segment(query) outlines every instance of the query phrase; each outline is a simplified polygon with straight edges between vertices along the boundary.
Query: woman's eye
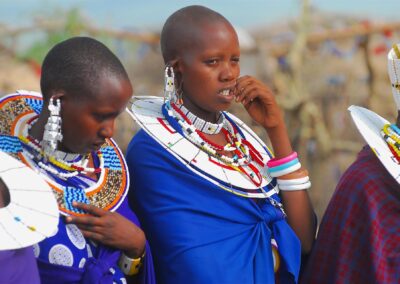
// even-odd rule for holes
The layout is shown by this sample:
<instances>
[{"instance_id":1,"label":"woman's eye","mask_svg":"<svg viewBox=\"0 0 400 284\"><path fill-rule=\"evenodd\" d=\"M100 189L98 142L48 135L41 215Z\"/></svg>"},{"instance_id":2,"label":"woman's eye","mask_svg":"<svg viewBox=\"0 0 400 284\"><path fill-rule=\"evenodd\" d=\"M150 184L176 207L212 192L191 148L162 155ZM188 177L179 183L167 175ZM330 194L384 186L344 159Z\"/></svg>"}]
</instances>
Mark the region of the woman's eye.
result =
<instances>
[{"instance_id":1,"label":"woman's eye","mask_svg":"<svg viewBox=\"0 0 400 284\"><path fill-rule=\"evenodd\" d=\"M208 65L214 65L218 63L218 60L216 59L208 59L210 60L206 60L205 63Z\"/></svg>"},{"instance_id":2,"label":"woman's eye","mask_svg":"<svg viewBox=\"0 0 400 284\"><path fill-rule=\"evenodd\" d=\"M112 117L112 115L108 114L94 114L95 119L98 121L103 121L108 119Z\"/></svg>"},{"instance_id":3,"label":"woman's eye","mask_svg":"<svg viewBox=\"0 0 400 284\"><path fill-rule=\"evenodd\" d=\"M231 59L232 61L237 63L240 62L240 58L239 57L235 57Z\"/></svg>"},{"instance_id":4,"label":"woman's eye","mask_svg":"<svg viewBox=\"0 0 400 284\"><path fill-rule=\"evenodd\" d=\"M105 119L104 115L98 114L94 114L94 118L98 121L103 121Z\"/></svg>"}]
</instances>

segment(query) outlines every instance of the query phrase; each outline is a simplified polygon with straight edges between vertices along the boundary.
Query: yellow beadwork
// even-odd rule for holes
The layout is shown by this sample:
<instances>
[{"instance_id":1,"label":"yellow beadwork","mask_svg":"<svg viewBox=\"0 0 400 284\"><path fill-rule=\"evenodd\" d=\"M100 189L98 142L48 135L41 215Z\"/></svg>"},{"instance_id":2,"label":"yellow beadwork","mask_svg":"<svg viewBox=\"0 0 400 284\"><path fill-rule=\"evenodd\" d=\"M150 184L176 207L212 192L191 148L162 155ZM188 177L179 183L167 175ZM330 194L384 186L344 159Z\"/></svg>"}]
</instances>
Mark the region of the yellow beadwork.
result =
<instances>
[{"instance_id":1,"label":"yellow beadwork","mask_svg":"<svg viewBox=\"0 0 400 284\"><path fill-rule=\"evenodd\" d=\"M393 130L390 129L390 124L385 124L383 128L383 132L388 136L395 141L395 142L400 143L400 136L396 134Z\"/></svg>"},{"instance_id":2,"label":"yellow beadwork","mask_svg":"<svg viewBox=\"0 0 400 284\"><path fill-rule=\"evenodd\" d=\"M60 168L61 168L68 171L75 171L75 169L58 161L53 157L49 157L50 162L59 167Z\"/></svg>"},{"instance_id":3,"label":"yellow beadwork","mask_svg":"<svg viewBox=\"0 0 400 284\"><path fill-rule=\"evenodd\" d=\"M29 140L25 137L21 135L20 134L19 139L26 144L30 143L29 142Z\"/></svg>"},{"instance_id":4,"label":"yellow beadwork","mask_svg":"<svg viewBox=\"0 0 400 284\"><path fill-rule=\"evenodd\" d=\"M388 136L389 139L385 139L386 142L388 146L391 149L400 157L400 150L393 142L389 141L392 140L396 143L400 143L400 137L394 131L390 129L390 124L385 124L382 129L383 133Z\"/></svg>"}]
</instances>

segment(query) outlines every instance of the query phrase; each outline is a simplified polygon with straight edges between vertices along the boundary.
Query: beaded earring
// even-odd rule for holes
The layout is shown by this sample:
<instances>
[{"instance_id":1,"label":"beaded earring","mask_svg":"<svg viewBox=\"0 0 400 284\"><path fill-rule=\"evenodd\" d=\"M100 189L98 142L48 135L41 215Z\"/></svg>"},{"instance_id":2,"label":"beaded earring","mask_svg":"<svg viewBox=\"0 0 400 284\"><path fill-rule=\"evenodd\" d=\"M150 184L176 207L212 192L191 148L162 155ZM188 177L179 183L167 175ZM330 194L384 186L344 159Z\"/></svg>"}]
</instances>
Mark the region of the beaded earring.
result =
<instances>
[{"instance_id":1,"label":"beaded earring","mask_svg":"<svg viewBox=\"0 0 400 284\"><path fill-rule=\"evenodd\" d=\"M55 104L54 103L53 97L50 99L48 108L50 112L50 115L46 124L44 133L42 143L43 150L46 156L54 156L54 154L57 149L58 142L61 142L63 137L61 131L61 119L60 115L61 105L60 99L56 99Z\"/></svg>"},{"instance_id":2,"label":"beaded earring","mask_svg":"<svg viewBox=\"0 0 400 284\"><path fill-rule=\"evenodd\" d=\"M397 109L400 110L400 84L399 80L400 62L400 52L399 48L397 44L394 44L392 49L389 53L388 58L388 70L392 88L392 93L397 106Z\"/></svg>"},{"instance_id":3,"label":"beaded earring","mask_svg":"<svg viewBox=\"0 0 400 284\"><path fill-rule=\"evenodd\" d=\"M165 68L165 76L164 95L164 102L167 101L171 101L171 100L175 95L176 91L175 86L175 76L174 71L172 67L167 65Z\"/></svg>"},{"instance_id":4,"label":"beaded earring","mask_svg":"<svg viewBox=\"0 0 400 284\"><path fill-rule=\"evenodd\" d=\"M183 97L182 84L183 84L181 80L181 83L180 83L178 88L176 90L176 104L181 105L183 105Z\"/></svg>"}]
</instances>

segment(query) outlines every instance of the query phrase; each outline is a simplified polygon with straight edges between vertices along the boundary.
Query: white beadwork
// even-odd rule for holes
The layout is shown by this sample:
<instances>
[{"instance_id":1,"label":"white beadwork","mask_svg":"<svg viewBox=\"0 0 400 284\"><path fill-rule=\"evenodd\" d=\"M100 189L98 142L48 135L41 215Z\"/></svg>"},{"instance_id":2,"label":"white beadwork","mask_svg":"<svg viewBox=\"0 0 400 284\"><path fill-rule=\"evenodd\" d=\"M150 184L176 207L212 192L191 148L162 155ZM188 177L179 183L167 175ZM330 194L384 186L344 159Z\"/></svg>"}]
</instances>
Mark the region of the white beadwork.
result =
<instances>
[{"instance_id":1,"label":"white beadwork","mask_svg":"<svg viewBox=\"0 0 400 284\"><path fill-rule=\"evenodd\" d=\"M392 48L388 54L388 72L392 87L392 93L397 106L397 109L400 110L400 58L397 58L396 54L393 48ZM400 48L399 44L398 47Z\"/></svg>"},{"instance_id":2,"label":"white beadwork","mask_svg":"<svg viewBox=\"0 0 400 284\"><path fill-rule=\"evenodd\" d=\"M184 105L180 105L179 107L181 110L191 122L194 127L204 133L209 134L218 134L224 126L225 122L225 116L221 113L220 112L219 117L217 123L214 123L208 122L198 117L188 110Z\"/></svg>"},{"instance_id":3,"label":"white beadwork","mask_svg":"<svg viewBox=\"0 0 400 284\"><path fill-rule=\"evenodd\" d=\"M58 150L53 152L52 155L46 154L42 148L40 147L41 143L37 141L33 142L28 139L29 135L29 130L36 119L29 124L26 124L23 130L21 139L28 147L32 148L36 155L33 154L28 151L24 151L24 154L32 160L36 161L40 168L44 169L44 170L65 180L66 179L77 176L81 173L91 173L95 172L96 168L87 167L88 161L88 156L83 156L78 154L66 153ZM98 155L100 164L99 167L103 172L104 168L104 160L102 155ZM60 171L58 166L55 164L60 163L64 168L70 168L72 169L66 172ZM72 168L74 166L82 168L82 170L77 170ZM73 162L69 162L64 159L72 159ZM46 157L46 159L42 158Z\"/></svg>"},{"instance_id":4,"label":"white beadwork","mask_svg":"<svg viewBox=\"0 0 400 284\"><path fill-rule=\"evenodd\" d=\"M61 103L60 99L56 99L54 105L54 99L50 97L48 108L50 112L50 115L46 124L43 136L42 145L44 153L49 156L53 156L56 150L57 150L58 142L61 142L63 137L61 131L61 116L60 118Z\"/></svg>"},{"instance_id":5,"label":"white beadwork","mask_svg":"<svg viewBox=\"0 0 400 284\"><path fill-rule=\"evenodd\" d=\"M232 144L225 145L224 150L227 151L233 151L238 150L244 154L244 157L236 159L229 157L225 155L217 155L216 149L211 145L202 139L198 134L194 125L189 124L171 107L169 103L167 103L168 113L173 119L177 120L183 131L186 138L194 144L216 158L227 164L237 167L246 165L251 162L251 158L249 154L249 150L247 146L242 144L240 135L235 136L234 132L233 127L228 120L224 119L224 125L231 136L237 137L237 141L234 148ZM243 146L243 151L241 149Z\"/></svg>"},{"instance_id":6,"label":"white beadwork","mask_svg":"<svg viewBox=\"0 0 400 284\"><path fill-rule=\"evenodd\" d=\"M171 66L166 66L165 69L165 76L164 95L164 100L170 100L175 97L176 90L175 87L175 77L173 69Z\"/></svg>"}]
</instances>

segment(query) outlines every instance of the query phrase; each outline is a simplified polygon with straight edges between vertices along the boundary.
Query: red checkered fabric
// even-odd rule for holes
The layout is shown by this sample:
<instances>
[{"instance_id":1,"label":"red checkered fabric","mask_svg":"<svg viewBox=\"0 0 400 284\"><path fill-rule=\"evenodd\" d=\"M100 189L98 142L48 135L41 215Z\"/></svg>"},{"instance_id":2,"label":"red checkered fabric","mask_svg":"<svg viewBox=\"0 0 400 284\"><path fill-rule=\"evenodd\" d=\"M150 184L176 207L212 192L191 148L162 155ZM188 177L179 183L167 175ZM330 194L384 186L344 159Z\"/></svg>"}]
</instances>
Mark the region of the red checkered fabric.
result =
<instances>
[{"instance_id":1,"label":"red checkered fabric","mask_svg":"<svg viewBox=\"0 0 400 284\"><path fill-rule=\"evenodd\" d=\"M318 237L305 271L301 283L306 284L325 284L338 283L342 284L375 283L400 283L400 186L384 167L367 145L359 154L356 161L349 167L340 180L320 226Z\"/></svg>"}]
</instances>

